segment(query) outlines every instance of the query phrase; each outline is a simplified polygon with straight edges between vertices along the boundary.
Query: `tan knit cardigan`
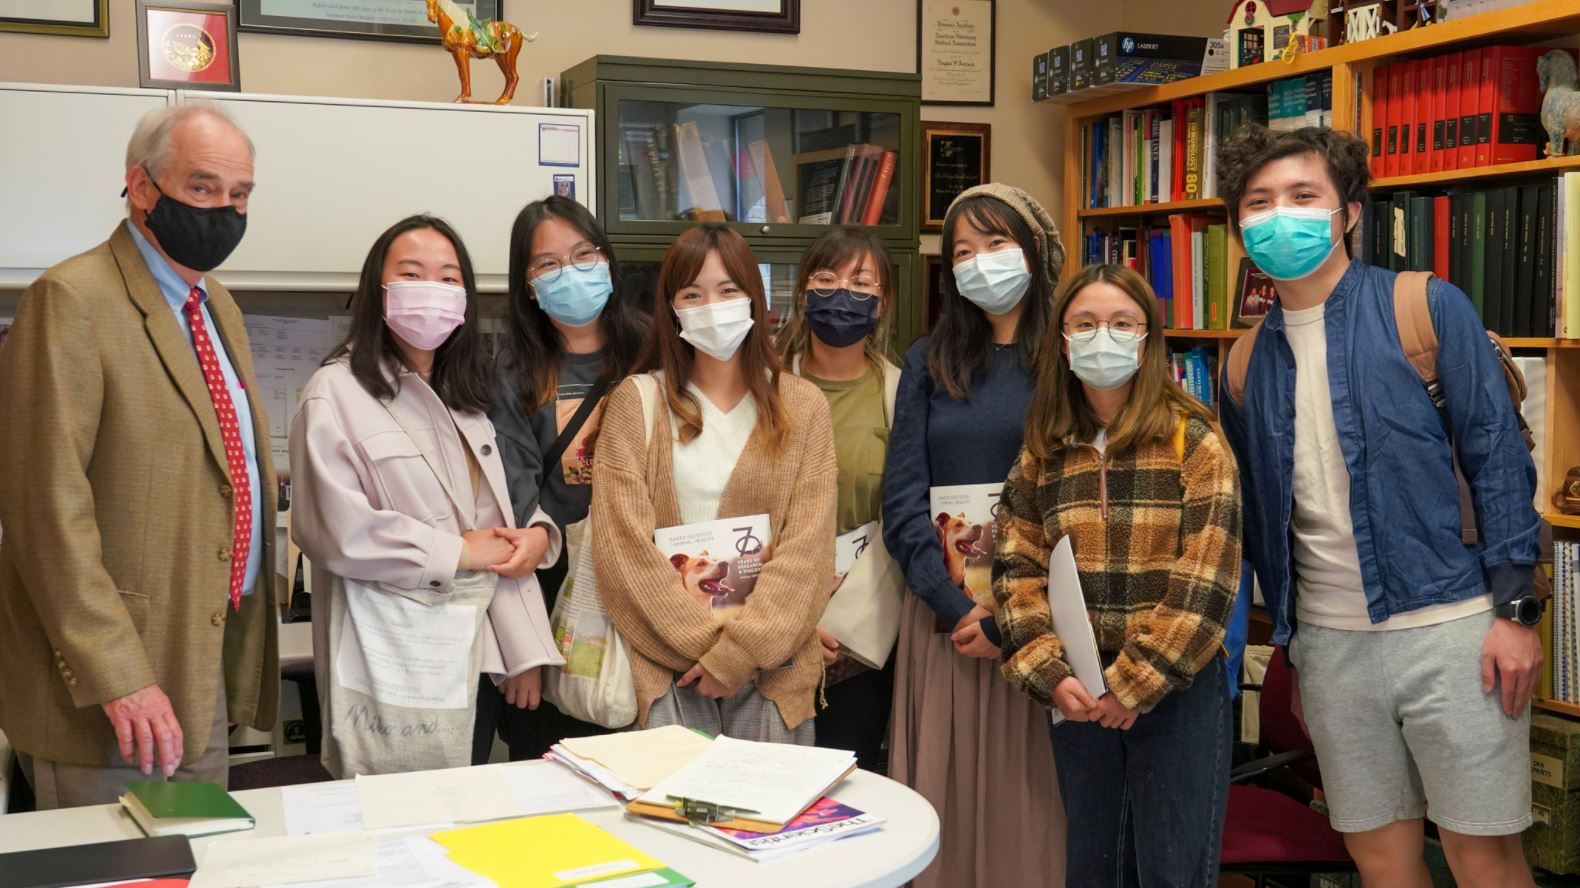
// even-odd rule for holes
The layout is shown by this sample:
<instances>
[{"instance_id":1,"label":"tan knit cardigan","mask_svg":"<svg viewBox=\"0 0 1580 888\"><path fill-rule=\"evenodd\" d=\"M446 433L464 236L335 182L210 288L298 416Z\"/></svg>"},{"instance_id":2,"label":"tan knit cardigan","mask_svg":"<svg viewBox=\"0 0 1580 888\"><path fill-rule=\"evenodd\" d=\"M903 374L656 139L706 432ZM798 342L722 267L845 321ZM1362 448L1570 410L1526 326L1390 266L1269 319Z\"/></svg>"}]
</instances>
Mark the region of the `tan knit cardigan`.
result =
<instances>
[{"instance_id":1,"label":"tan knit cardigan","mask_svg":"<svg viewBox=\"0 0 1580 888\"><path fill-rule=\"evenodd\" d=\"M697 662L733 693L753 681L791 729L814 715L816 692L822 676L822 659L814 630L826 604L834 567L837 466L831 419L826 399L815 385L785 373L778 386L790 427L778 451L770 453L760 429L753 431L726 485L718 512L721 517L769 514L772 554L744 607L733 620L721 624L685 592L672 565L653 544L654 530L682 524L674 490L670 411L657 409L651 447L645 440L641 399L633 380L622 381L608 397L598 436L591 509L593 552L599 589L614 625L631 648L640 725L646 723L650 705Z\"/></svg>"}]
</instances>

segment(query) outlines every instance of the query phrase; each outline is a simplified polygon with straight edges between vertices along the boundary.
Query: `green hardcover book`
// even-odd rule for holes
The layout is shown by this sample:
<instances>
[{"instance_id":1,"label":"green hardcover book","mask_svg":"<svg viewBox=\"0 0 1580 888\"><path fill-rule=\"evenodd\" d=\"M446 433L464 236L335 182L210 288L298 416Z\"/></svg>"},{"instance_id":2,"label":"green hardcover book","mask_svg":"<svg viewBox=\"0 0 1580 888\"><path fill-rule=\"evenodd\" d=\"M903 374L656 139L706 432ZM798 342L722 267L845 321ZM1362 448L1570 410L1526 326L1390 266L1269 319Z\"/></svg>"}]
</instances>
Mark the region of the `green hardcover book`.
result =
<instances>
[{"instance_id":1,"label":"green hardcover book","mask_svg":"<svg viewBox=\"0 0 1580 888\"><path fill-rule=\"evenodd\" d=\"M1502 333L1501 316L1505 293L1503 271L1505 257L1508 255L1504 211L1505 189L1497 188L1486 191L1486 244L1485 251L1483 321L1487 329Z\"/></svg>"},{"instance_id":2,"label":"green hardcover book","mask_svg":"<svg viewBox=\"0 0 1580 888\"><path fill-rule=\"evenodd\" d=\"M127 793L119 801L146 835L153 836L184 835L193 837L251 829L255 824L254 818L223 789L213 782L165 782L140 781L127 783Z\"/></svg>"},{"instance_id":3,"label":"green hardcover book","mask_svg":"<svg viewBox=\"0 0 1580 888\"><path fill-rule=\"evenodd\" d=\"M1521 217L1520 195L1521 189L1515 185L1502 189L1504 193L1502 208L1505 249L1502 271L1502 283L1499 322L1493 329L1506 337L1517 335L1514 329L1517 295L1520 277L1519 256Z\"/></svg>"},{"instance_id":4,"label":"green hardcover book","mask_svg":"<svg viewBox=\"0 0 1580 888\"><path fill-rule=\"evenodd\" d=\"M1416 196L1411 198L1409 208L1409 270L1433 272L1434 264L1434 207L1433 198L1429 196Z\"/></svg>"},{"instance_id":5,"label":"green hardcover book","mask_svg":"<svg viewBox=\"0 0 1580 888\"><path fill-rule=\"evenodd\" d=\"M1208 308L1208 320L1207 329L1218 330L1229 330L1229 301L1227 291L1227 226L1221 223L1209 225L1207 231L1207 246L1206 265Z\"/></svg>"},{"instance_id":6,"label":"green hardcover book","mask_svg":"<svg viewBox=\"0 0 1580 888\"><path fill-rule=\"evenodd\" d=\"M1487 221L1487 194L1479 191L1471 196L1470 222L1469 226L1470 250L1469 292L1475 308L1485 324L1485 272Z\"/></svg>"}]
</instances>

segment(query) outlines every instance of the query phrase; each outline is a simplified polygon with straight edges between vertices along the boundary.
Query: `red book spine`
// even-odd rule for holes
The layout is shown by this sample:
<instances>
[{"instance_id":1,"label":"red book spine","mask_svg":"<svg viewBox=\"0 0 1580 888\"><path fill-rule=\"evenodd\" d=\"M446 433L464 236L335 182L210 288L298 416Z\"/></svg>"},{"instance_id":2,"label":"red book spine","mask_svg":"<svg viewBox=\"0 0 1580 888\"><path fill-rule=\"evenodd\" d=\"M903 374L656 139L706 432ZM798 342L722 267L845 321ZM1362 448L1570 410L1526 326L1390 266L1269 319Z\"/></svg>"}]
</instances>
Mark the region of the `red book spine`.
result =
<instances>
[{"instance_id":1,"label":"red book spine","mask_svg":"<svg viewBox=\"0 0 1580 888\"><path fill-rule=\"evenodd\" d=\"M1479 95L1482 49L1469 49L1461 53L1460 84L1460 117L1458 169L1466 169L1476 166L1476 147Z\"/></svg>"},{"instance_id":2,"label":"red book spine","mask_svg":"<svg viewBox=\"0 0 1580 888\"><path fill-rule=\"evenodd\" d=\"M1380 65L1373 70L1370 94L1371 120L1371 152L1370 167L1372 176L1376 179L1385 175L1388 96L1388 81L1390 66Z\"/></svg>"},{"instance_id":3,"label":"red book spine","mask_svg":"<svg viewBox=\"0 0 1580 888\"><path fill-rule=\"evenodd\" d=\"M1482 49L1480 64L1479 98L1477 108L1478 117L1476 130L1477 136L1475 156L1477 167L1491 164L1491 145L1493 112L1497 104L1497 76L1498 60L1504 47L1487 47Z\"/></svg>"},{"instance_id":4,"label":"red book spine","mask_svg":"<svg viewBox=\"0 0 1580 888\"><path fill-rule=\"evenodd\" d=\"M1176 100L1171 103L1171 119L1173 123L1173 135L1169 160L1171 172L1171 186L1169 200L1174 201L1184 200L1184 178L1183 174L1186 142L1187 116L1187 103L1183 100Z\"/></svg>"},{"instance_id":5,"label":"red book spine","mask_svg":"<svg viewBox=\"0 0 1580 888\"><path fill-rule=\"evenodd\" d=\"M1413 174L1423 174L1429 172L1428 143L1426 135L1430 123L1431 105L1430 95L1431 79L1429 60L1415 59L1410 62L1412 93L1410 100L1411 146L1409 171Z\"/></svg>"},{"instance_id":6,"label":"red book spine","mask_svg":"<svg viewBox=\"0 0 1580 888\"><path fill-rule=\"evenodd\" d=\"M878 169L862 224L868 226L876 225L880 221L885 202L896 166L897 154L892 151L885 151Z\"/></svg>"},{"instance_id":7,"label":"red book spine","mask_svg":"<svg viewBox=\"0 0 1580 888\"><path fill-rule=\"evenodd\" d=\"M1546 138L1539 121L1543 98L1536 73L1538 61L1548 51L1549 47L1495 47L1494 51L1496 100L1491 114L1490 163L1499 164L1533 161L1541 158Z\"/></svg>"},{"instance_id":8,"label":"red book spine","mask_svg":"<svg viewBox=\"0 0 1580 888\"><path fill-rule=\"evenodd\" d=\"M1388 139L1385 175L1391 177L1400 175L1400 154L1403 138L1400 133L1404 122L1404 88L1408 66L1404 63L1397 63L1391 66L1389 78L1388 123Z\"/></svg>"},{"instance_id":9,"label":"red book spine","mask_svg":"<svg viewBox=\"0 0 1580 888\"><path fill-rule=\"evenodd\" d=\"M1450 234L1450 199L1446 196L1436 196L1433 202L1433 273L1440 279L1446 281L1450 280L1450 255L1451 251Z\"/></svg>"},{"instance_id":10,"label":"red book spine","mask_svg":"<svg viewBox=\"0 0 1580 888\"><path fill-rule=\"evenodd\" d=\"M1444 154L1447 57L1440 56L1429 60L1432 76L1431 107L1429 141L1429 172L1439 172L1443 170Z\"/></svg>"},{"instance_id":11,"label":"red book spine","mask_svg":"<svg viewBox=\"0 0 1580 888\"><path fill-rule=\"evenodd\" d=\"M1458 153L1460 122L1459 117L1459 79L1462 62L1461 53L1454 53L1445 57L1445 138L1443 156L1443 171L1450 171L1458 168Z\"/></svg>"},{"instance_id":12,"label":"red book spine","mask_svg":"<svg viewBox=\"0 0 1580 888\"><path fill-rule=\"evenodd\" d=\"M1188 216L1175 214L1168 217L1173 265L1172 271L1174 279L1172 323L1173 329L1189 329L1189 312L1192 305L1191 234Z\"/></svg>"}]
</instances>

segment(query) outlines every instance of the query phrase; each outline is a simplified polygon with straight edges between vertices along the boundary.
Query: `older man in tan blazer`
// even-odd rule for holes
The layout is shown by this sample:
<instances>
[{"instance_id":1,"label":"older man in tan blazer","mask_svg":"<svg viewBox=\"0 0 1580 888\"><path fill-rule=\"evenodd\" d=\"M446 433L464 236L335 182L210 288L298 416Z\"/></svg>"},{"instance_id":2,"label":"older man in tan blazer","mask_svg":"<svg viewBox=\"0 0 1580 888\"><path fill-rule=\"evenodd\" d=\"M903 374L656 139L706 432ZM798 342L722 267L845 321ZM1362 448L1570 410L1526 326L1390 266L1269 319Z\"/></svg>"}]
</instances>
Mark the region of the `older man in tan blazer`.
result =
<instances>
[{"instance_id":1,"label":"older man in tan blazer","mask_svg":"<svg viewBox=\"0 0 1580 888\"><path fill-rule=\"evenodd\" d=\"M227 722L269 729L275 719L279 686L273 558L275 507L266 423L241 313L226 290L204 273L218 265L241 239L253 175L252 145L234 124L211 107L181 106L153 112L141 121L128 146L126 176L129 217L105 243L48 270L24 293L0 361L0 713L0 726L18 751L42 808L114 802L129 779L227 780Z\"/></svg>"}]
</instances>

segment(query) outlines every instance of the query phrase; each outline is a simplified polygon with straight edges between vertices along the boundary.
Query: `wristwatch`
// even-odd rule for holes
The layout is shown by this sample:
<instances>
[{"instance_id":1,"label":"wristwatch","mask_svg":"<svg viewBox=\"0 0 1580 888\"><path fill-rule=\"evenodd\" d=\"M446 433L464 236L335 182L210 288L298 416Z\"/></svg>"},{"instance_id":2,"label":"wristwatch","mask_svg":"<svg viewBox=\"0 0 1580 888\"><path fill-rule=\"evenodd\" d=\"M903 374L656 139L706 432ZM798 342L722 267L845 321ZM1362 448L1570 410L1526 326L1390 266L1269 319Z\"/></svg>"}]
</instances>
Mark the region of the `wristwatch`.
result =
<instances>
[{"instance_id":1,"label":"wristwatch","mask_svg":"<svg viewBox=\"0 0 1580 888\"><path fill-rule=\"evenodd\" d=\"M1497 617L1508 619L1525 626L1530 627L1538 624L1545 610L1545 602L1533 596L1525 596L1495 607L1494 611Z\"/></svg>"}]
</instances>

